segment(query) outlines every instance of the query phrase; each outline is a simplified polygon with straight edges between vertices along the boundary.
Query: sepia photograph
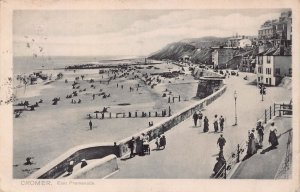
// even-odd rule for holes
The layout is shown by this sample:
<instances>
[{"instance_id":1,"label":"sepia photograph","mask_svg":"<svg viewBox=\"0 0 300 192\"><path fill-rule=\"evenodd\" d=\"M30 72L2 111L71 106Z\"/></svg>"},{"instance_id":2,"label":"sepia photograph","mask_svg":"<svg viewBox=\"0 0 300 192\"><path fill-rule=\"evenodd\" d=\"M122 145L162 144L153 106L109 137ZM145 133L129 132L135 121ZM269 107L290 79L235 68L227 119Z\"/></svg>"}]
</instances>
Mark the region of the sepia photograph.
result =
<instances>
[{"instance_id":1,"label":"sepia photograph","mask_svg":"<svg viewBox=\"0 0 300 192\"><path fill-rule=\"evenodd\" d=\"M11 75L1 78L1 94L0 107L11 107L11 130L11 158L10 167L12 179L25 186L42 185L95 185L94 181L113 182L153 180L160 182L185 179L216 182L231 181L258 181L291 182L298 177L299 170L295 169L297 152L294 139L298 140L298 132L294 133L298 120L294 116L298 101L298 94L295 98L294 76L299 72L294 70L294 43L296 29L292 5L274 8L241 8L215 9L198 7L193 9L166 8L76 9L14 9L11 13ZM287 191L296 191L295 186ZM4 48L0 54L6 54Z\"/></svg>"}]
</instances>

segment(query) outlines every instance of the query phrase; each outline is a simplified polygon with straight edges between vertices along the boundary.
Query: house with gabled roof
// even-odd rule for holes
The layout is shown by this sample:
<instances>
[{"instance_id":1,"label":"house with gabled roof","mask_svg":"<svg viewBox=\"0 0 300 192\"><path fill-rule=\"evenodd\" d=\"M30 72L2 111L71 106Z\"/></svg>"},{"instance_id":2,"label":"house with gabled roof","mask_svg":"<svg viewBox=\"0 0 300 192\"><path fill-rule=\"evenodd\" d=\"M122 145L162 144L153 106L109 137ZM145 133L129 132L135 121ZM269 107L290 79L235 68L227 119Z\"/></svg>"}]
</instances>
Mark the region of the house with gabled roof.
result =
<instances>
[{"instance_id":1,"label":"house with gabled roof","mask_svg":"<svg viewBox=\"0 0 300 192\"><path fill-rule=\"evenodd\" d=\"M257 54L256 59L256 64L257 82L265 84L265 85L274 86L278 85L281 81L283 77L292 75L292 58L291 47L286 47L280 46L278 47L273 47L266 50Z\"/></svg>"}]
</instances>

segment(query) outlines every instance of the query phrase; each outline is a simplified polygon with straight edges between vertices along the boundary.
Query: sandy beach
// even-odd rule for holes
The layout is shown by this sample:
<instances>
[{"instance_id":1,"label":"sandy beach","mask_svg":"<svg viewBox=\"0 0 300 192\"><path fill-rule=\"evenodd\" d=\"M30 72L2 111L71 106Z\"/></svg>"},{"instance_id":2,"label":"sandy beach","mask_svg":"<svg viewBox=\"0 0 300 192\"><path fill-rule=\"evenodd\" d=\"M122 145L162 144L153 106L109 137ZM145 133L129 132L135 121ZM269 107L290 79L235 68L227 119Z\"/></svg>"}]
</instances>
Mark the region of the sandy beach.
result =
<instances>
[{"instance_id":1,"label":"sandy beach","mask_svg":"<svg viewBox=\"0 0 300 192\"><path fill-rule=\"evenodd\" d=\"M46 70L41 72L53 75L52 81L37 81L37 84L24 86L13 85L16 87L14 91L17 99L14 103L14 110L25 108L22 106L16 106L19 102L27 100L30 104L34 104L42 99L42 103L32 111L23 111L19 117L14 119L14 178L23 178L45 165L55 158L73 147L84 144L98 142L108 142L117 141L129 136L148 127L149 121L153 121L154 124L162 120L164 117L153 117L156 112L160 113L170 106L172 112L176 112L181 108L189 105L196 101L195 97L198 84L186 66L183 71L181 67L172 64L163 63L157 64L152 67L140 65L131 66L128 70L124 69L122 74L120 71L116 78L107 83L108 78L115 76L112 72L99 74L99 69L65 70ZM147 76L154 73L171 72L174 71L181 71L182 73L173 78L165 78L160 75L151 75L152 79L150 85L143 83ZM128 112L137 113L147 112L147 116L143 118L115 118L116 113L125 113L127 117ZM113 118L100 119L101 115L99 112L99 118L95 119L95 111L102 111L104 107L108 107L108 113L105 113L106 118L110 112ZM23 165L27 157L33 157L34 164L30 166ZM71 88L76 77L80 77L76 81L80 87L76 89ZM89 121L88 114L92 116L93 130L89 129ZM63 78L56 80L54 79L58 73L63 73ZM77 95L70 98L65 98L74 91L77 91ZM180 95L181 99L180 103L176 98L173 104L172 96L176 97ZM56 105L53 105L53 98L60 98ZM167 103L169 95L171 98L171 103ZM152 113L151 117L148 117L148 112ZM76 104L70 102L73 98ZM103 95L110 95L104 99ZM165 93L167 97L161 97ZM83 80L80 75L84 75ZM157 77L160 81L158 84Z\"/></svg>"}]
</instances>

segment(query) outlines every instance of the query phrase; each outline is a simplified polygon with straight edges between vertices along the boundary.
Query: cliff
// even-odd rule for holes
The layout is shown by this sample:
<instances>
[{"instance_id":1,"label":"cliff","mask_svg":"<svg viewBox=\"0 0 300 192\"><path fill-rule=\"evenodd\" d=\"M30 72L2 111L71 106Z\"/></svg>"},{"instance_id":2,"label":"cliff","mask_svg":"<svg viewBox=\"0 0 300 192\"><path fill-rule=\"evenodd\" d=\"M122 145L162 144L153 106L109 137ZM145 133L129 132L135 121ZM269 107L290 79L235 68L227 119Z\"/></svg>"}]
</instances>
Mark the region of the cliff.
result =
<instances>
[{"instance_id":1,"label":"cliff","mask_svg":"<svg viewBox=\"0 0 300 192\"><path fill-rule=\"evenodd\" d=\"M228 38L208 37L202 37L204 38L199 38L187 39L177 42L172 43L165 46L165 47L149 56L150 59L162 60L163 59L178 60L183 57L186 56L190 57L190 60L195 63L211 63L211 56L212 50L210 47L218 46L223 45L227 42Z\"/></svg>"}]
</instances>

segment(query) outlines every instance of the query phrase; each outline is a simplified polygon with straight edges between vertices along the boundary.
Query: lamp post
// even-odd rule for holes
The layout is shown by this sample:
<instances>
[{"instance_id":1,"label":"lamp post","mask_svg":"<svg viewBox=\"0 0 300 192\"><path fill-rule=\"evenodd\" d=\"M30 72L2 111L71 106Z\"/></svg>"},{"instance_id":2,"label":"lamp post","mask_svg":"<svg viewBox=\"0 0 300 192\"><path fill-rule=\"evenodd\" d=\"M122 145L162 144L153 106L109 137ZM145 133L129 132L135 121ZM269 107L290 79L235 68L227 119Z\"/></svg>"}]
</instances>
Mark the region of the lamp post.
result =
<instances>
[{"instance_id":1,"label":"lamp post","mask_svg":"<svg viewBox=\"0 0 300 192\"><path fill-rule=\"evenodd\" d=\"M237 114L236 103L237 97L237 93L238 92L234 91L234 95L235 105L235 124L232 126L236 126L237 124Z\"/></svg>"}]
</instances>

